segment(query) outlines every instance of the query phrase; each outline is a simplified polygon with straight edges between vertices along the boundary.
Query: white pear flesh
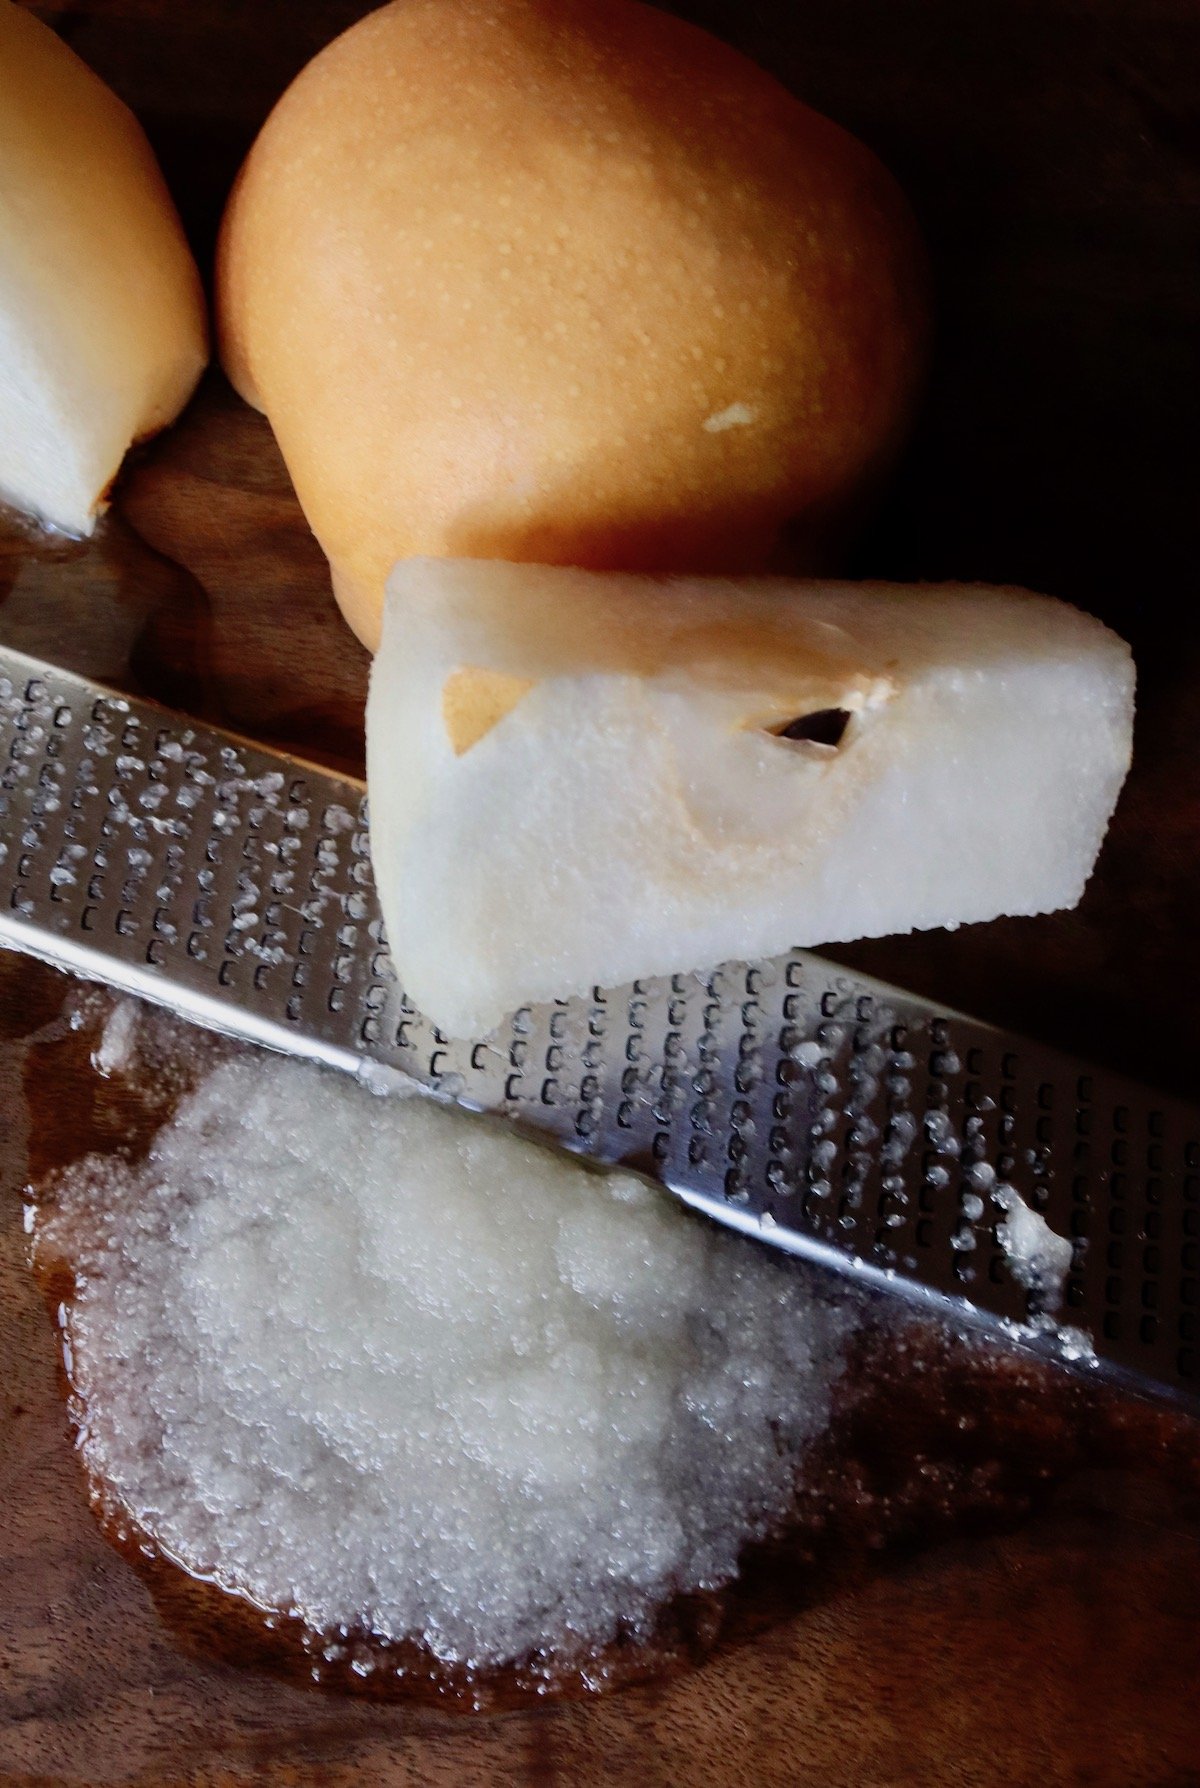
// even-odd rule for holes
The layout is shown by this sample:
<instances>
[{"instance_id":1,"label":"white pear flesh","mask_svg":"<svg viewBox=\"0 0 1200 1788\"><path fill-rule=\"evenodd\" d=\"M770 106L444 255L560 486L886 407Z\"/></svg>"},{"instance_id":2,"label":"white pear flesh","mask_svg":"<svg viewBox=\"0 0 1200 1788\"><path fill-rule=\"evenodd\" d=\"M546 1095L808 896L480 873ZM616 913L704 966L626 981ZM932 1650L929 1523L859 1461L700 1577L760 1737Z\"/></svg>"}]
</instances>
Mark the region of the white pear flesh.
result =
<instances>
[{"instance_id":1,"label":"white pear flesh","mask_svg":"<svg viewBox=\"0 0 1200 1788\"><path fill-rule=\"evenodd\" d=\"M1081 898L1130 763L1135 672L1128 646L1102 624L1061 601L1007 588L652 578L474 561L409 559L392 571L366 716L373 863L393 961L408 995L447 1036L482 1037L516 1008L640 978L778 954L787 949L1070 907ZM790 722L830 709L850 717L837 747L777 736Z\"/></svg>"},{"instance_id":2,"label":"white pear flesh","mask_svg":"<svg viewBox=\"0 0 1200 1788\"><path fill-rule=\"evenodd\" d=\"M0 4L0 499L69 534L87 535L129 445L171 422L186 402L208 357L204 303L198 274L152 150L135 118L110 89L45 25L10 0Z\"/></svg>"}]
</instances>

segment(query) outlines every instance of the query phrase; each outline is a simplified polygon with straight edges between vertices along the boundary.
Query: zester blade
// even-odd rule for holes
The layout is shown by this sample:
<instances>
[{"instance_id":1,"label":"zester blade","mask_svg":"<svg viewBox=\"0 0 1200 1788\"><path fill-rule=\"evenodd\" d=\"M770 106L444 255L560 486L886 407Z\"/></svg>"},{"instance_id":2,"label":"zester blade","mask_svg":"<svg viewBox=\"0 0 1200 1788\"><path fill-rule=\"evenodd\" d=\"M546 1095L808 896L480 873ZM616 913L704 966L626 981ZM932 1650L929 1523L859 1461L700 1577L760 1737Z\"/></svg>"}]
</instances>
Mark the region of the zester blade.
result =
<instances>
[{"instance_id":1,"label":"zester blade","mask_svg":"<svg viewBox=\"0 0 1200 1788\"><path fill-rule=\"evenodd\" d=\"M1184 1401L1200 1400L1200 1111L799 951L781 958L595 991L591 998L520 1011L486 1043L448 1041L406 999L389 957L373 889L364 787L0 647L0 941L245 1039L378 1079L395 1069L445 1098L505 1114L599 1160L636 1165L718 1221L922 1301L944 1316L1002 1328L1016 1341ZM1057 1326L1012 1269L995 1189L1009 1186L1073 1247Z\"/></svg>"}]
</instances>

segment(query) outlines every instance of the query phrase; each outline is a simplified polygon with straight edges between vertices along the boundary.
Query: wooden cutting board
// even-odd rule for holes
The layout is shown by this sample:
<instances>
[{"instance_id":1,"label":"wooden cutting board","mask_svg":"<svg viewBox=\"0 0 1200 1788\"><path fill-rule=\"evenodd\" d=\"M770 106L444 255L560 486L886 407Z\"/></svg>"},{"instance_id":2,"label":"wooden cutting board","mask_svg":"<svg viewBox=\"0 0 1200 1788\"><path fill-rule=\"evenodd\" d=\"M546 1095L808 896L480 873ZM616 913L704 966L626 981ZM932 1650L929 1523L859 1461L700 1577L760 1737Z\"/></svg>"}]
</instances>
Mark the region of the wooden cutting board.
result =
<instances>
[{"instance_id":1,"label":"wooden cutting board","mask_svg":"<svg viewBox=\"0 0 1200 1788\"><path fill-rule=\"evenodd\" d=\"M958 1526L950 1513L883 1552L756 1586L705 1666L609 1697L478 1719L325 1695L220 1661L160 1611L143 1578L101 1539L89 1515L62 1411L52 1329L25 1266L20 1191L33 1167L118 1138L121 1099L99 1102L82 1054L54 1030L66 985L51 973L8 957L0 966L0 1783L137 1783L710 1784L1183 1784L1200 1782L1200 1451L1197 1429L1116 1407L1090 1418L1054 1379L1009 1387L951 1378L938 1441L960 1426L980 1481L1022 1459L1033 1514L1016 1523L1020 1494ZM739 44L882 152L911 193L933 249L940 315L937 361L921 429L853 568L885 574L1020 582L1080 601L1132 639L1141 675L1136 765L1096 877L1078 913L861 946L840 954L871 971L1195 1097L1200 1067L1200 616L1194 603L1197 290L1187 273L1200 197L1200 18L1189 0L1020 0L712 0L679 8ZM366 659L335 617L321 555L308 534L266 427L212 374L180 426L141 455L122 481L115 510L92 543L51 545L16 525L0 526L0 639L343 767L361 766ZM306 57L363 9L345 0L88 0L37 9L128 99L152 135L204 266L229 180L268 106ZM873 1419L873 1483L917 1469L909 1404Z\"/></svg>"}]
</instances>

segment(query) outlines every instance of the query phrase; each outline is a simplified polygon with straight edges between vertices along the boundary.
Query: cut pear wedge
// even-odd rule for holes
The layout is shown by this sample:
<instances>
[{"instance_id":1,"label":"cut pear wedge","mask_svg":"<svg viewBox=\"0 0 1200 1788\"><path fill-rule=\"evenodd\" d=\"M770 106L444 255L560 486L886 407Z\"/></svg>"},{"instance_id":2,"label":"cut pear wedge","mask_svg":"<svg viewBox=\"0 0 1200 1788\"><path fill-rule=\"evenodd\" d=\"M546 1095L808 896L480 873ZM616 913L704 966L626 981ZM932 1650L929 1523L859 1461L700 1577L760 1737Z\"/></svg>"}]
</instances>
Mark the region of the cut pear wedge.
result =
<instances>
[{"instance_id":1,"label":"cut pear wedge","mask_svg":"<svg viewBox=\"0 0 1200 1788\"><path fill-rule=\"evenodd\" d=\"M0 0L0 498L66 533L88 535L129 446L173 421L197 382L207 357L205 312L200 280L153 152L133 115L53 31L11 0Z\"/></svg>"},{"instance_id":2,"label":"cut pear wedge","mask_svg":"<svg viewBox=\"0 0 1200 1788\"><path fill-rule=\"evenodd\" d=\"M1013 589L652 578L474 561L401 561L389 579L382 644L373 668L367 722L372 855L393 958L409 996L448 1036L483 1036L520 1005L805 946L1074 906L1088 879L1130 762L1135 672L1127 645L1100 623L1063 602Z\"/></svg>"}]
</instances>

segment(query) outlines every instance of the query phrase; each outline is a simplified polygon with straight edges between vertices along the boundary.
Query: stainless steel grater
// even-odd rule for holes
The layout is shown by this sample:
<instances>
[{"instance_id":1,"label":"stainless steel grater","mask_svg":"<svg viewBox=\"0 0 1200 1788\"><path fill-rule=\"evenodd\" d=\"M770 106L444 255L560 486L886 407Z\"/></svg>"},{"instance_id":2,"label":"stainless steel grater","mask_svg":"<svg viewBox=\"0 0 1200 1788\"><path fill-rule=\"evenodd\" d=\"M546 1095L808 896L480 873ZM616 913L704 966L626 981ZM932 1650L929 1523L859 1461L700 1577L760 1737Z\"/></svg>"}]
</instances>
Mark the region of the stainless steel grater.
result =
<instances>
[{"instance_id":1,"label":"stainless steel grater","mask_svg":"<svg viewBox=\"0 0 1200 1788\"><path fill-rule=\"evenodd\" d=\"M407 1002L389 958L373 890L364 786L96 686L17 652L0 649L0 941L239 1037L376 1078L396 1069L439 1094L531 1124L587 1156L639 1166L718 1221L926 1302L943 1315L1004 1328L1015 1341L1179 1399L1200 1402L1200 1111L799 951L775 960L644 982L518 1013L486 1043L448 1041ZM1011 1188L1074 1246L1056 1323L1039 1292L1020 1283L999 1237L997 1186Z\"/></svg>"}]
</instances>

